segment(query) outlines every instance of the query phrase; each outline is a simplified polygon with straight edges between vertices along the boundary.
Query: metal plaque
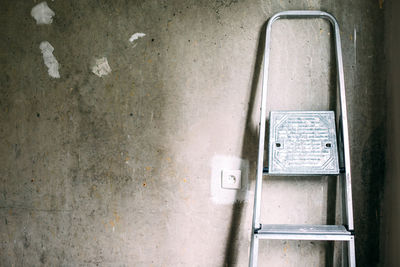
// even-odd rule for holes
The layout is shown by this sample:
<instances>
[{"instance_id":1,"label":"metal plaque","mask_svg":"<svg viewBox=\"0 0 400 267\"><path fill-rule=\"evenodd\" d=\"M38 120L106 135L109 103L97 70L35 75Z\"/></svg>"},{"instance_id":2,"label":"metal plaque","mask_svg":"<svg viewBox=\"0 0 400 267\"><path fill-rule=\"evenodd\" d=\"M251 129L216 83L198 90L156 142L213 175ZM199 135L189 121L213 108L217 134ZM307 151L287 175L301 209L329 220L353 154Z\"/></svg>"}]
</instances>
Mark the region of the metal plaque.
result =
<instances>
[{"instance_id":1,"label":"metal plaque","mask_svg":"<svg viewBox=\"0 0 400 267\"><path fill-rule=\"evenodd\" d=\"M334 111L272 111L270 115L269 157L269 173L275 175L311 175L338 174L339 170L335 123Z\"/></svg>"}]
</instances>

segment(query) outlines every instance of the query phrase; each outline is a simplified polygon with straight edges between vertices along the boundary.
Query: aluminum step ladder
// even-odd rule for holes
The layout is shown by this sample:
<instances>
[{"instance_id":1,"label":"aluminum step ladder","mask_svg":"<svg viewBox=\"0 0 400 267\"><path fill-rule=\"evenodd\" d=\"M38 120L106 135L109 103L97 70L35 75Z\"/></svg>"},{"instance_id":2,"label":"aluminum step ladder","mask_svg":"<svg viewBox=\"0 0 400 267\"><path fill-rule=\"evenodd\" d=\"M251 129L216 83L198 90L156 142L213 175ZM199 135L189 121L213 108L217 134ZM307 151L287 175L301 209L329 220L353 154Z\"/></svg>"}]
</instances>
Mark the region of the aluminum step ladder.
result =
<instances>
[{"instance_id":1,"label":"aluminum step ladder","mask_svg":"<svg viewBox=\"0 0 400 267\"><path fill-rule=\"evenodd\" d=\"M347 266L356 267L355 252L352 197L349 140L342 54L339 27L337 21L331 14L320 11L285 11L276 14L270 18L267 25L263 71L263 80L261 101L261 108L257 172L255 190L249 266L256 267L258 263L258 250L260 240L268 239L291 240L310 240L343 241L348 249L342 249L343 265L347 260ZM334 111L271 111L270 116L269 150L268 167L263 167L265 138L267 89L272 24L279 19L296 19L310 18L320 18L329 20L333 27L335 34L336 63L338 78L338 89L340 100L340 107L338 117L338 135L336 138L336 123ZM264 224L260 223L262 183L263 175L298 176L309 176L314 175L339 177L342 195L342 209L343 225L278 225Z\"/></svg>"}]
</instances>

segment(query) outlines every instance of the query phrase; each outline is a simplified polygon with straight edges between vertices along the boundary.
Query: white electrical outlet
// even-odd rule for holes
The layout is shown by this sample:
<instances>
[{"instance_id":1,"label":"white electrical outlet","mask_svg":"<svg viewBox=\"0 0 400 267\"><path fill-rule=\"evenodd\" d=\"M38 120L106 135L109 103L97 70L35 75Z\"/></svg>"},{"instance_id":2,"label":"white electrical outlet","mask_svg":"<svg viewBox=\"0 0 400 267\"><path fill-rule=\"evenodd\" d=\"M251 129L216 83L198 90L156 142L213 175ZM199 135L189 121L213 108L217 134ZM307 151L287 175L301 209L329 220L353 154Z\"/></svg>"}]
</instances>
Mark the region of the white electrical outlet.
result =
<instances>
[{"instance_id":1,"label":"white electrical outlet","mask_svg":"<svg viewBox=\"0 0 400 267\"><path fill-rule=\"evenodd\" d=\"M222 188L227 189L233 189L237 190L241 189L241 170L222 170L221 185Z\"/></svg>"}]
</instances>

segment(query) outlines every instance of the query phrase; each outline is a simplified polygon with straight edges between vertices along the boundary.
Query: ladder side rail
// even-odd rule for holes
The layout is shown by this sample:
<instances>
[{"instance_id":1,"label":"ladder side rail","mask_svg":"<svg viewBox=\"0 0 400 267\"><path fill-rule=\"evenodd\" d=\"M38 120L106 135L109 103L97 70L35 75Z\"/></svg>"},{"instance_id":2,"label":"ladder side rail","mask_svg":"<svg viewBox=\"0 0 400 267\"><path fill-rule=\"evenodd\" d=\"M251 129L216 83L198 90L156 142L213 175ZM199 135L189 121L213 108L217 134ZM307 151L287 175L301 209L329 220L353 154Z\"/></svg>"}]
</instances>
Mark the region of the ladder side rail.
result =
<instances>
[{"instance_id":1,"label":"ladder side rail","mask_svg":"<svg viewBox=\"0 0 400 267\"><path fill-rule=\"evenodd\" d=\"M268 22L266 30L266 37L263 64L263 71L261 99L259 133L259 145L258 149L257 170L255 188L254 201L253 212L252 229L250 250L249 265L251 267L257 267L258 263L258 252L259 240L255 233L256 230L260 229L261 225L260 221L261 203L262 184L262 180L264 172L264 156L265 138L266 116L266 110L267 90L269 63L271 31L273 22L277 19L275 14Z\"/></svg>"},{"instance_id":2,"label":"ladder side rail","mask_svg":"<svg viewBox=\"0 0 400 267\"><path fill-rule=\"evenodd\" d=\"M345 208L346 214L345 219L347 223L348 230L353 231L354 229L352 201L351 171L350 156L349 134L348 129L348 125L347 108L345 90L344 75L342 53L339 27L335 19L335 31L336 53L336 61L338 75L339 85L340 109L340 118L344 157L345 171L341 178L345 184L343 189L345 193L346 206Z\"/></svg>"},{"instance_id":3,"label":"ladder side rail","mask_svg":"<svg viewBox=\"0 0 400 267\"><path fill-rule=\"evenodd\" d=\"M257 163L257 174L256 179L254 200L253 215L253 225L252 223L253 230L260 228L260 216L261 206L260 208L261 201L262 183L263 173L264 165L263 167L265 142L266 114L266 110L267 90L269 62L270 42L270 37L272 25L274 21L272 17L267 24L266 33L265 51L264 55L263 64L263 76L261 97L260 120L258 156Z\"/></svg>"}]
</instances>

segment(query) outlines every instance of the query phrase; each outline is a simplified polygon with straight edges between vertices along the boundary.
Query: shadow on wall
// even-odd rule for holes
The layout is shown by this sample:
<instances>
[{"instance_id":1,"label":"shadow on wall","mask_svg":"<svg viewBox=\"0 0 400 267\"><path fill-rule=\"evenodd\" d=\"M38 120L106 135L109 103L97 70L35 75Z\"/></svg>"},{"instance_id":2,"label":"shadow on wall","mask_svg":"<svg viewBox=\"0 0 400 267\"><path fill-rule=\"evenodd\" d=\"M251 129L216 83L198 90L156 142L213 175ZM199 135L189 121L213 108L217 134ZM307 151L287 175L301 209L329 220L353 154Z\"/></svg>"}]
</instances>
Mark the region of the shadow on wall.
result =
<instances>
[{"instance_id":1,"label":"shadow on wall","mask_svg":"<svg viewBox=\"0 0 400 267\"><path fill-rule=\"evenodd\" d=\"M251 177L256 177L256 164L258 148L258 128L251 127L252 125L252 118L254 118L256 95L261 93L259 85L265 46L265 34L267 22L265 22L260 31L256 56L256 60L254 66L253 78L251 84L251 91L249 97L245 128L245 132L243 138L241 157L249 160L250 163L249 180L248 183L251 184L253 179L250 178ZM238 236L240 229L240 225L242 221L242 216L244 204L242 201L236 201L233 206L233 208L228 237L225 250L224 266L234 266L237 260L238 240ZM250 204L254 199L249 199Z\"/></svg>"},{"instance_id":2,"label":"shadow on wall","mask_svg":"<svg viewBox=\"0 0 400 267\"><path fill-rule=\"evenodd\" d=\"M376 266L383 263L379 250L381 246L379 238L382 211L381 210L385 169L385 165L386 101L385 97L384 64L384 11L388 6L386 1L356 1L352 2L344 0L333 1L327 0L321 0L321 6L333 14L338 20L342 35L342 43L347 96L352 172L353 205L354 215L356 258L358 266Z\"/></svg>"}]
</instances>

